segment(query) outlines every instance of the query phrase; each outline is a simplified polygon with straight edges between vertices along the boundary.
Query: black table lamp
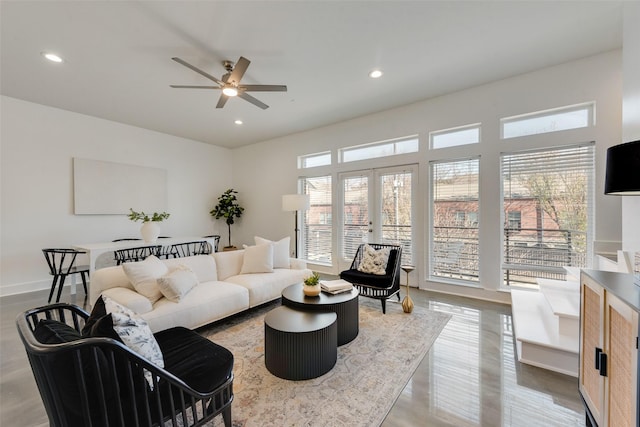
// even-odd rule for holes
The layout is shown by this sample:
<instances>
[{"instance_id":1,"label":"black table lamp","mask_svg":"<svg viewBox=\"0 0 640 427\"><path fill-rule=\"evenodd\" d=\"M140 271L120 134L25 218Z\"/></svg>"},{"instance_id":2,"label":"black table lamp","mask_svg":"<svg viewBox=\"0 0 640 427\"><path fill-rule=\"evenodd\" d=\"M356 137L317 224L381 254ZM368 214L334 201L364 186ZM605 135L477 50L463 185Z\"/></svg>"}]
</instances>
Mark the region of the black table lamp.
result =
<instances>
[{"instance_id":1,"label":"black table lamp","mask_svg":"<svg viewBox=\"0 0 640 427\"><path fill-rule=\"evenodd\" d=\"M607 151L606 168L606 176L605 180L604 193L610 195L640 195L640 140L629 142L610 147Z\"/></svg>"}]
</instances>

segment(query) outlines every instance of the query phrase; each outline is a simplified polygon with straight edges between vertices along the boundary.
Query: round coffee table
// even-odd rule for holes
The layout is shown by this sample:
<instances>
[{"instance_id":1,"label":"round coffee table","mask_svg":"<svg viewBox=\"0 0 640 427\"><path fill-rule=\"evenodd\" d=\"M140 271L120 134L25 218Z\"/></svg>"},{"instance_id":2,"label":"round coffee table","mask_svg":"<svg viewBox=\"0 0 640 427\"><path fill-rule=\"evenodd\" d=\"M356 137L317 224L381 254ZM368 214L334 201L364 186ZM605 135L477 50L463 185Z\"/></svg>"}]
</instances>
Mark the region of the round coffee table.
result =
<instances>
[{"instance_id":1,"label":"round coffee table","mask_svg":"<svg viewBox=\"0 0 640 427\"><path fill-rule=\"evenodd\" d=\"M264 318L265 330L265 365L270 372L280 378L292 380L302 380L315 378L324 374L333 368L337 360L337 326L335 313L315 313L299 311L284 306L280 306L269 312Z\"/></svg>"},{"instance_id":2,"label":"round coffee table","mask_svg":"<svg viewBox=\"0 0 640 427\"><path fill-rule=\"evenodd\" d=\"M337 314L338 346L340 346L350 342L357 337L359 330L359 307L358 303L359 291L354 287L351 291L341 293L334 295L322 292L316 297L308 297L304 295L302 282L285 288L282 293L282 305L299 310L314 312L333 312Z\"/></svg>"}]
</instances>

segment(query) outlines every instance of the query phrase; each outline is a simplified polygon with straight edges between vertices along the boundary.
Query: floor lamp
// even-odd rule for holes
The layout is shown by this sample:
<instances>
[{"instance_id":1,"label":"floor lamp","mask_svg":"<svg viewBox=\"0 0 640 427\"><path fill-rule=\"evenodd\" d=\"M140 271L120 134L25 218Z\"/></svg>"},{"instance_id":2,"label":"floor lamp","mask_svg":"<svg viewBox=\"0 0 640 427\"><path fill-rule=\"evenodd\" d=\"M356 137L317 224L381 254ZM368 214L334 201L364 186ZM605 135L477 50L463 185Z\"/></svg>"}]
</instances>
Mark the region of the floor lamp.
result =
<instances>
[{"instance_id":1,"label":"floor lamp","mask_svg":"<svg viewBox=\"0 0 640 427\"><path fill-rule=\"evenodd\" d=\"M298 242L299 238L298 217L298 211L302 211L308 209L310 205L310 200L309 195L303 194L291 194L287 195L282 195L282 207L283 211L293 211L295 216L295 258L298 258Z\"/></svg>"}]
</instances>

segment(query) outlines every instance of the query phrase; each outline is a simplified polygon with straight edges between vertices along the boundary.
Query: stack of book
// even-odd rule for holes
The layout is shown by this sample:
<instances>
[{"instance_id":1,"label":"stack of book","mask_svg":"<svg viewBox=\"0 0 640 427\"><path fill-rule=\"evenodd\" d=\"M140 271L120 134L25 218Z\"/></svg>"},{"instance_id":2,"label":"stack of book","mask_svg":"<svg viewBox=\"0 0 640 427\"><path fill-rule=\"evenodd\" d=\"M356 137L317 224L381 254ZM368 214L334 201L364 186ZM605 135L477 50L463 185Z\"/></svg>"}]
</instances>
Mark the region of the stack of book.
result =
<instances>
[{"instance_id":1,"label":"stack of book","mask_svg":"<svg viewBox=\"0 0 640 427\"><path fill-rule=\"evenodd\" d=\"M351 291L353 287L351 283L341 279L336 280L320 280L321 290L324 292L335 295L343 292L347 292Z\"/></svg>"}]
</instances>

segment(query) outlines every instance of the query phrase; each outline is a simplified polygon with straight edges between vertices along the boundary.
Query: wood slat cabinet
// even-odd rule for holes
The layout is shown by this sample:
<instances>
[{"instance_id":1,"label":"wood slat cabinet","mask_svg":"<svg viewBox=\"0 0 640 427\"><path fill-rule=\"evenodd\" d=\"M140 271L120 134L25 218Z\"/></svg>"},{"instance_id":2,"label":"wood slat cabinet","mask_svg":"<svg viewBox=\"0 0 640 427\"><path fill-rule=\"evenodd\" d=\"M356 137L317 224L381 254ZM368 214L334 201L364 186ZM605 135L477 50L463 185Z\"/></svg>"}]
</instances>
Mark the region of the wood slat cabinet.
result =
<instances>
[{"instance_id":1,"label":"wood slat cabinet","mask_svg":"<svg viewBox=\"0 0 640 427\"><path fill-rule=\"evenodd\" d=\"M634 276L629 274L591 270L582 270L581 277L580 339L579 374L579 390L586 407L586 425L602 427L639 427L638 385L638 340L640 301L640 286L634 284Z\"/></svg>"}]
</instances>

